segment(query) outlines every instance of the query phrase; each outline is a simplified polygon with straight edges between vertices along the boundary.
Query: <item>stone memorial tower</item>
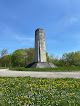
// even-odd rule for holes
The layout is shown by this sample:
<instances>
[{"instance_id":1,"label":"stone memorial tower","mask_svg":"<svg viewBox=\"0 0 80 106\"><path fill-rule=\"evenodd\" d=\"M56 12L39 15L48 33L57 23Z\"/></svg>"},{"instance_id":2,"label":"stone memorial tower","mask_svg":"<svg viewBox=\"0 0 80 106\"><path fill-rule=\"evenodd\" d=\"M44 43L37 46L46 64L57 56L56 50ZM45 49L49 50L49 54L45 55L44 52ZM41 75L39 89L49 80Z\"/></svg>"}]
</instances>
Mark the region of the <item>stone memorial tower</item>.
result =
<instances>
[{"instance_id":1,"label":"stone memorial tower","mask_svg":"<svg viewBox=\"0 0 80 106\"><path fill-rule=\"evenodd\" d=\"M51 63L47 63L46 53L45 42L45 37L44 30L39 28L39 30L38 28L35 32L35 43L34 56L34 62L25 67L26 68L57 68L57 66L55 66L55 65Z\"/></svg>"},{"instance_id":2,"label":"stone memorial tower","mask_svg":"<svg viewBox=\"0 0 80 106\"><path fill-rule=\"evenodd\" d=\"M36 63L41 62L47 62L46 58L46 54L45 43L45 39L44 30L42 29L37 29L35 32L35 45L34 58L34 62L38 62Z\"/></svg>"}]
</instances>

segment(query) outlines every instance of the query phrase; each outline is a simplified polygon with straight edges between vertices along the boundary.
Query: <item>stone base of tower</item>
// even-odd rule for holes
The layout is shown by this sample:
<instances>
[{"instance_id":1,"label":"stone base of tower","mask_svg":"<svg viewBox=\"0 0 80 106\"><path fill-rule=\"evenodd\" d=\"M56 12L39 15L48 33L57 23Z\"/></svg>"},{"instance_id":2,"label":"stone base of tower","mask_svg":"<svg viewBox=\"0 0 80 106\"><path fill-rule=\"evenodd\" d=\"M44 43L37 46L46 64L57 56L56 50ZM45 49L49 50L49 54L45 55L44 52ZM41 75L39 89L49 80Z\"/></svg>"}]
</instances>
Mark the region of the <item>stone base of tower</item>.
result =
<instances>
[{"instance_id":1,"label":"stone base of tower","mask_svg":"<svg viewBox=\"0 0 80 106\"><path fill-rule=\"evenodd\" d=\"M52 63L42 62L40 62L36 63L34 62L25 67L26 68L57 68L57 66Z\"/></svg>"}]
</instances>

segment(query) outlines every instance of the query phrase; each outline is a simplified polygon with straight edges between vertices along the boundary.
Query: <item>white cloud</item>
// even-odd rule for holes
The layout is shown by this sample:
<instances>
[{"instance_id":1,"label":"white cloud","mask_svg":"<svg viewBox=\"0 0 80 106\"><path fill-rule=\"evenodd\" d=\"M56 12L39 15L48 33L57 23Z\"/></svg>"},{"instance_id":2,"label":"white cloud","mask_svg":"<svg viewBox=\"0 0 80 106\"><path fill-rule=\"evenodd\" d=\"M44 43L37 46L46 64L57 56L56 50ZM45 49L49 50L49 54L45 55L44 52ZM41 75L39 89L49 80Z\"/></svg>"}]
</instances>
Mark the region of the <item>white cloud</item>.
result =
<instances>
[{"instance_id":1,"label":"white cloud","mask_svg":"<svg viewBox=\"0 0 80 106\"><path fill-rule=\"evenodd\" d=\"M16 36L16 40L21 41L34 41L34 38L32 36L31 38L27 37Z\"/></svg>"},{"instance_id":2,"label":"white cloud","mask_svg":"<svg viewBox=\"0 0 80 106\"><path fill-rule=\"evenodd\" d=\"M80 23L79 19L79 15L78 17L69 16L71 17L65 16L67 17L64 17L58 20L56 23L54 28L56 33L60 31L65 30L66 27L71 27L76 25Z\"/></svg>"},{"instance_id":3,"label":"white cloud","mask_svg":"<svg viewBox=\"0 0 80 106\"><path fill-rule=\"evenodd\" d=\"M2 29L0 24L1 32L0 33L2 33L1 36L0 43L0 47L2 47L7 48L5 47L10 48L16 48L16 44L17 46L17 48L23 47L21 48L26 47L34 46L33 45L34 41L34 37L27 36L25 35L21 35L20 33L20 35L15 32L10 28L8 26L1 24L3 25ZM1 51L3 49L1 48L0 48Z\"/></svg>"},{"instance_id":4,"label":"white cloud","mask_svg":"<svg viewBox=\"0 0 80 106\"><path fill-rule=\"evenodd\" d=\"M18 34L15 32L9 27L3 23L0 24L1 32L0 33L2 33L1 39L3 39L9 42L9 43L12 42L10 43L15 42L17 41L15 40L20 41L21 44L26 41L29 42L33 41L32 42L34 41L34 37L29 37L29 34L28 37L25 35L21 35L20 33L20 36L18 32ZM0 42L0 44L6 43L4 41L2 42ZM1 29L2 24L3 26ZM6 46L8 46L7 44Z\"/></svg>"},{"instance_id":5,"label":"white cloud","mask_svg":"<svg viewBox=\"0 0 80 106\"><path fill-rule=\"evenodd\" d=\"M69 26L74 25L78 22L79 22L78 17L69 17L71 18L67 18L64 23L65 26Z\"/></svg>"},{"instance_id":6,"label":"white cloud","mask_svg":"<svg viewBox=\"0 0 80 106\"><path fill-rule=\"evenodd\" d=\"M71 17L70 19L70 23L73 24L77 22L78 22L78 18L76 17Z\"/></svg>"}]
</instances>

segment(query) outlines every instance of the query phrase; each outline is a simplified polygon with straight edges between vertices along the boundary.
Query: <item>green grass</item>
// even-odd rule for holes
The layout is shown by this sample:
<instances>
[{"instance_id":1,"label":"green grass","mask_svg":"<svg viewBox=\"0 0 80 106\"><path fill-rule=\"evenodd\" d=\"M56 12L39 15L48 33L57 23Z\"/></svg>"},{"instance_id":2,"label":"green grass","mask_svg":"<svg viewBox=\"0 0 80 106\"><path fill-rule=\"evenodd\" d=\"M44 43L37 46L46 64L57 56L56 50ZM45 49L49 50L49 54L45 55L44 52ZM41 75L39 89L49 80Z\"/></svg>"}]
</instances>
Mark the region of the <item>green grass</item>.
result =
<instances>
[{"instance_id":1,"label":"green grass","mask_svg":"<svg viewBox=\"0 0 80 106\"><path fill-rule=\"evenodd\" d=\"M11 70L24 71L76 71L74 70L79 71L80 70L80 66L70 67L72 66L68 67L64 67L52 68L27 68L21 67L9 68Z\"/></svg>"},{"instance_id":2,"label":"green grass","mask_svg":"<svg viewBox=\"0 0 80 106\"><path fill-rule=\"evenodd\" d=\"M0 106L80 106L80 79L67 79L69 78L57 79L41 78L22 77L15 77L17 78L10 77L12 78L8 77L0 77Z\"/></svg>"},{"instance_id":3,"label":"green grass","mask_svg":"<svg viewBox=\"0 0 80 106\"><path fill-rule=\"evenodd\" d=\"M5 69L7 68L1 67L0 68L1 69Z\"/></svg>"}]
</instances>

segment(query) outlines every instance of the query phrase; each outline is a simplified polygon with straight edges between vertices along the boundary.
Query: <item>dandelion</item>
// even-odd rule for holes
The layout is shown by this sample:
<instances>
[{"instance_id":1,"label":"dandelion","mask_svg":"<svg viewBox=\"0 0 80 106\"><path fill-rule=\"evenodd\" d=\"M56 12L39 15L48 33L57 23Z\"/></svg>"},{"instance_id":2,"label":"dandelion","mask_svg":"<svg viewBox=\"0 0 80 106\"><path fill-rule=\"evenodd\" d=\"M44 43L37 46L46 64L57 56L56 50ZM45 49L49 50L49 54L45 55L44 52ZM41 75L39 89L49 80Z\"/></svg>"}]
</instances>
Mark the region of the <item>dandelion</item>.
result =
<instances>
[{"instance_id":1,"label":"dandelion","mask_svg":"<svg viewBox=\"0 0 80 106\"><path fill-rule=\"evenodd\" d=\"M23 99L23 96L22 97Z\"/></svg>"},{"instance_id":2,"label":"dandelion","mask_svg":"<svg viewBox=\"0 0 80 106\"><path fill-rule=\"evenodd\" d=\"M29 101L29 104L31 104L31 101Z\"/></svg>"},{"instance_id":3,"label":"dandelion","mask_svg":"<svg viewBox=\"0 0 80 106\"><path fill-rule=\"evenodd\" d=\"M71 103L71 101L68 102Z\"/></svg>"},{"instance_id":4,"label":"dandelion","mask_svg":"<svg viewBox=\"0 0 80 106\"><path fill-rule=\"evenodd\" d=\"M75 98L73 97L77 98L77 96L79 97L78 94L79 96L80 80L76 79L72 80L73 79L47 79L33 78L35 79L28 77L30 78L26 77L28 78L23 78L23 80L20 76L20 78L12 79L14 78L0 78L0 96L3 96L1 97L4 101L4 102L8 103L13 102L13 105L17 105L17 101L19 105L23 105L25 106L29 105L33 105L35 106L37 103L37 106L41 105L42 106L50 105L51 106L51 105L55 106L55 102L57 106L58 105L63 105L63 104L67 105L66 99L63 100L63 96L65 98L67 95L67 98L69 105L73 102L74 104L78 105L78 102L77 103L73 98ZM7 80L5 84L3 79ZM6 104L3 104L2 100L1 99L2 104L0 105L4 105ZM60 90L60 89L64 89L65 90ZM10 87L9 85L10 83ZM25 88L24 86L25 84ZM79 98L78 99L79 102Z\"/></svg>"},{"instance_id":5,"label":"dandelion","mask_svg":"<svg viewBox=\"0 0 80 106\"><path fill-rule=\"evenodd\" d=\"M32 86L30 89L32 90Z\"/></svg>"},{"instance_id":6,"label":"dandelion","mask_svg":"<svg viewBox=\"0 0 80 106\"><path fill-rule=\"evenodd\" d=\"M44 86L47 87L47 85Z\"/></svg>"},{"instance_id":7,"label":"dandelion","mask_svg":"<svg viewBox=\"0 0 80 106\"><path fill-rule=\"evenodd\" d=\"M14 98L17 99L18 99L18 97Z\"/></svg>"}]
</instances>

